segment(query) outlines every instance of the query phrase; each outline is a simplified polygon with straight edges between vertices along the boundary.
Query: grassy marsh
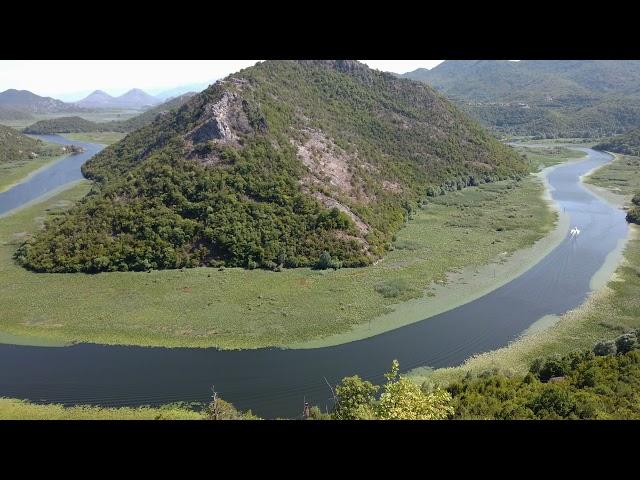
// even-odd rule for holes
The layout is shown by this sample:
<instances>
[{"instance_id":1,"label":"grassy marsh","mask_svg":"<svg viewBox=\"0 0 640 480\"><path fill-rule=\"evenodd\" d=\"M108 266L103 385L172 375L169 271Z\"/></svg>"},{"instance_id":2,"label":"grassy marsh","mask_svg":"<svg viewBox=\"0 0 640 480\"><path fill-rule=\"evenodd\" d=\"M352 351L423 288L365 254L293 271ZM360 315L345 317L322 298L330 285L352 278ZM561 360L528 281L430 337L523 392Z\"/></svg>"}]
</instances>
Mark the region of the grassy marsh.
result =
<instances>
[{"instance_id":1,"label":"grassy marsh","mask_svg":"<svg viewBox=\"0 0 640 480\"><path fill-rule=\"evenodd\" d=\"M159 407L127 407L111 408L83 405L68 407L57 404L36 404L23 400L7 398L0 398L0 420L198 420L204 418L201 413L178 406L170 405Z\"/></svg>"},{"instance_id":2,"label":"grassy marsh","mask_svg":"<svg viewBox=\"0 0 640 480\"><path fill-rule=\"evenodd\" d=\"M322 271L294 269L277 272L258 270L203 268L133 273L117 272L94 275L78 274L36 274L20 268L13 260L15 250L25 237L39 228L46 217L64 210L88 191L89 182L81 182L41 203L24 208L2 219L0 230L0 330L14 336L61 342L89 342L111 344L237 348L283 346L322 339L350 332L355 328L392 311L396 304L426 295L433 286L447 281L447 273L465 268L485 265L509 253L529 246L552 230L556 215L541 198L544 186L533 176L520 182L508 181L474 187L435 198L399 232L395 246L377 265L365 268Z\"/></svg>"}]
</instances>

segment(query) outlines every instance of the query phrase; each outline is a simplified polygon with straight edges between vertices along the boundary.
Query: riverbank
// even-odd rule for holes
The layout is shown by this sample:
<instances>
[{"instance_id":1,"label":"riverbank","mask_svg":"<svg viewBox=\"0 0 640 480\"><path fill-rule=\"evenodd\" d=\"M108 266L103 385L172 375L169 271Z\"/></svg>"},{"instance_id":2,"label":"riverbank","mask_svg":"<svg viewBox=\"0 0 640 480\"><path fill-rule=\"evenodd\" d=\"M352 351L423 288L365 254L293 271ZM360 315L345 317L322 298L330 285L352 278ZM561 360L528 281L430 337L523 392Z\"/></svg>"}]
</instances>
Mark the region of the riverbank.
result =
<instances>
[{"instance_id":1,"label":"riverbank","mask_svg":"<svg viewBox=\"0 0 640 480\"><path fill-rule=\"evenodd\" d=\"M69 407L57 404L37 404L22 400L7 398L0 398L0 420L200 420L204 418L203 414L183 407L168 405L164 407L132 407L106 408L86 405Z\"/></svg>"},{"instance_id":2,"label":"riverbank","mask_svg":"<svg viewBox=\"0 0 640 480\"><path fill-rule=\"evenodd\" d=\"M613 162L584 176L584 182L585 186L611 203L621 207L628 203L633 195L640 192L640 157L631 156L613 153L609 153L616 158Z\"/></svg>"},{"instance_id":3,"label":"riverbank","mask_svg":"<svg viewBox=\"0 0 640 480\"><path fill-rule=\"evenodd\" d=\"M323 271L295 269L278 272L202 268L181 270L127 273L118 272L95 275L75 274L35 274L18 267L13 260L13 253L24 238L40 226L47 215L60 213L88 191L88 183L77 185L56 195L44 202L22 209L4 218L0 226L0 302L4 306L0 330L25 343L53 342L61 345L76 342L141 345L146 346L244 348L299 345L320 339L326 342L335 334L352 334L354 326L361 338L372 335L363 326L378 328L396 328L397 323L380 321L408 300L434 298L442 285L452 281L451 272L473 271L478 282L475 291L460 281L456 291L479 294L487 285L504 283L517 263L495 265L495 279L480 268L537 242L551 231L557 216L541 198L543 184L533 176L520 182L506 181L474 187L433 199L398 235L393 249L378 265L366 268ZM454 298L440 295L433 312L447 307ZM424 318L423 312L415 309L415 321Z\"/></svg>"},{"instance_id":4,"label":"riverbank","mask_svg":"<svg viewBox=\"0 0 640 480\"><path fill-rule=\"evenodd\" d=\"M533 360L555 353L561 354L592 347L593 343L601 339L612 339L630 329L640 327L640 228L632 224L627 241L619 243L618 247L608 255L604 265L592 278L591 285L594 291L583 305L559 317L545 317L531 327L521 337L506 347L472 357L459 367L434 370L419 368L412 371L409 376L418 383L428 380L443 384L462 377L469 371L476 373L492 369L496 369L524 374ZM640 179L640 171L616 155L616 160L583 176L585 187L599 195L601 188L611 188L610 178L616 178L615 192L625 191L625 195L610 196L602 198L620 206L628 200ZM621 169L626 173L620 176Z\"/></svg>"},{"instance_id":5,"label":"riverbank","mask_svg":"<svg viewBox=\"0 0 640 480\"><path fill-rule=\"evenodd\" d=\"M42 156L26 161L17 161L0 164L0 193L8 190L17 184L27 180L42 170L59 161L67 157L67 154L63 155Z\"/></svg>"},{"instance_id":6,"label":"riverbank","mask_svg":"<svg viewBox=\"0 0 640 480\"><path fill-rule=\"evenodd\" d=\"M470 302L485 295L518 277L536 264L565 239L569 226L569 217L557 209L550 195L550 187L546 181L546 175L556 168L558 164L546 168L534 175L546 186L542 196L550 211L554 211L557 219L554 225L549 225L549 231L530 246L512 252L502 251L487 264L466 266L455 271L447 272L445 280L435 282L424 295L393 306L391 311L373 319L368 323L355 326L351 331L312 341L292 344L290 348L316 348L336 345L380 334L428 318Z\"/></svg>"},{"instance_id":7,"label":"riverbank","mask_svg":"<svg viewBox=\"0 0 640 480\"><path fill-rule=\"evenodd\" d=\"M82 142L99 144L108 146L117 142L126 136L126 134L121 132L84 132L80 133L71 133L61 134L61 136L69 140Z\"/></svg>"}]
</instances>

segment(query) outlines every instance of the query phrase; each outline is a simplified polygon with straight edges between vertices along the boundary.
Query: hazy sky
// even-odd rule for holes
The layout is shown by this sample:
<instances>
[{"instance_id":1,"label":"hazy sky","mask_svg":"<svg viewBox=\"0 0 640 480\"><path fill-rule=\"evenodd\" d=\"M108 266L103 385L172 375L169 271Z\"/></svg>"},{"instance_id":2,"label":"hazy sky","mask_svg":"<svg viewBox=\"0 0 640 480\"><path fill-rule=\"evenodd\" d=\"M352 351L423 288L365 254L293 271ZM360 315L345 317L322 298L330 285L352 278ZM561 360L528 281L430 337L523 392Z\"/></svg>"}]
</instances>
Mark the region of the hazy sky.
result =
<instances>
[{"instance_id":1,"label":"hazy sky","mask_svg":"<svg viewBox=\"0 0 640 480\"><path fill-rule=\"evenodd\" d=\"M241 69L255 64L257 60L65 60L0 60L0 91L12 88L31 91L42 96L49 96L67 101L77 100L98 89L103 90L112 95L119 95L132 88L140 88L152 94L181 85L204 82L213 82ZM422 67L431 68L442 60L361 60L370 67L380 70L402 73Z\"/></svg>"}]
</instances>

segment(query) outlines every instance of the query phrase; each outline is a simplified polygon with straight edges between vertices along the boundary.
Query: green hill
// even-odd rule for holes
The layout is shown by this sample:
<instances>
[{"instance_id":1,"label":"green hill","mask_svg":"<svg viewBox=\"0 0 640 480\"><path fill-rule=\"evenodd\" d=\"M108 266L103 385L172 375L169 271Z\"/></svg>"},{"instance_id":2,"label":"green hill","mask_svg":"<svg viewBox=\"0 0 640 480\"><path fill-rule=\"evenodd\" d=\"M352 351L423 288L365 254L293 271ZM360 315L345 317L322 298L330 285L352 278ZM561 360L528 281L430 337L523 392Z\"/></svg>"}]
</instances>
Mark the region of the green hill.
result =
<instances>
[{"instance_id":1,"label":"green hill","mask_svg":"<svg viewBox=\"0 0 640 480\"><path fill-rule=\"evenodd\" d=\"M9 127L0 125L0 164L11 161L15 161L28 160L41 154L44 147L44 143L24 135Z\"/></svg>"},{"instance_id":2,"label":"green hill","mask_svg":"<svg viewBox=\"0 0 640 480\"><path fill-rule=\"evenodd\" d=\"M32 125L23 129L24 133L33 134L77 133L81 132L100 131L104 131L99 123L93 122L77 116L71 117L62 117L38 121Z\"/></svg>"},{"instance_id":3,"label":"green hill","mask_svg":"<svg viewBox=\"0 0 640 480\"><path fill-rule=\"evenodd\" d=\"M484 60L467 61L445 61L431 70L421 69L406 73L404 77L430 84L454 100L471 115L485 124L503 133L544 137L593 137L621 133L640 124L640 61L588 60L567 61L563 60L528 60L519 62Z\"/></svg>"},{"instance_id":4,"label":"green hill","mask_svg":"<svg viewBox=\"0 0 640 480\"><path fill-rule=\"evenodd\" d=\"M106 149L83 166L84 175L96 182L93 192L68 213L53 220L40 234L19 249L17 259L33 270L53 272L133 270L217 265L272 268L306 266L330 267L367 265L382 255L417 203L438 192L526 174L527 166L513 150L499 142L446 99L427 86L370 69L356 61L267 61L232 75L196 95L180 108L166 113Z\"/></svg>"},{"instance_id":5,"label":"green hill","mask_svg":"<svg viewBox=\"0 0 640 480\"><path fill-rule=\"evenodd\" d=\"M636 128L624 134L610 138L599 144L593 147L596 149L636 156L640 156L640 128Z\"/></svg>"}]
</instances>

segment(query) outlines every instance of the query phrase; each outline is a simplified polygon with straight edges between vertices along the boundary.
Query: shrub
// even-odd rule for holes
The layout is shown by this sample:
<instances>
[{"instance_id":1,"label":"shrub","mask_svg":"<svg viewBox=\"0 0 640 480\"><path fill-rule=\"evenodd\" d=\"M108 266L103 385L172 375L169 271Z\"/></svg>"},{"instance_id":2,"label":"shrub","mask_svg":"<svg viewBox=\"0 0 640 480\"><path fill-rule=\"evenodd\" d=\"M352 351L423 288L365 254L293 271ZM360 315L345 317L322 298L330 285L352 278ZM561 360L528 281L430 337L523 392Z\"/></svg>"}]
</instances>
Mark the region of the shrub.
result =
<instances>
[{"instance_id":1,"label":"shrub","mask_svg":"<svg viewBox=\"0 0 640 480\"><path fill-rule=\"evenodd\" d=\"M547 382L550 378L560 376L565 376L569 368L569 367L565 359L558 355L553 355L544 362L540 368L539 377L542 382Z\"/></svg>"},{"instance_id":2,"label":"shrub","mask_svg":"<svg viewBox=\"0 0 640 480\"><path fill-rule=\"evenodd\" d=\"M635 206L630 208L627 212L626 218L627 222L631 223L640 224L640 206Z\"/></svg>"},{"instance_id":3,"label":"shrub","mask_svg":"<svg viewBox=\"0 0 640 480\"><path fill-rule=\"evenodd\" d=\"M258 263L251 259L250 258L247 262L247 269L252 270L257 268L258 267Z\"/></svg>"},{"instance_id":4,"label":"shrub","mask_svg":"<svg viewBox=\"0 0 640 480\"><path fill-rule=\"evenodd\" d=\"M325 250L320 256L318 260L314 266L315 269L321 270L325 270L331 268L335 270L342 267L342 261L332 259L332 258L328 251Z\"/></svg>"},{"instance_id":5,"label":"shrub","mask_svg":"<svg viewBox=\"0 0 640 480\"><path fill-rule=\"evenodd\" d=\"M375 290L385 298L397 298L411 289L408 283L405 279L393 279L380 283L375 286Z\"/></svg>"},{"instance_id":6,"label":"shrub","mask_svg":"<svg viewBox=\"0 0 640 480\"><path fill-rule=\"evenodd\" d=\"M618 337L615 341L617 352L622 354L630 351L634 349L638 344L637 336L633 333L628 333L622 335Z\"/></svg>"},{"instance_id":7,"label":"shrub","mask_svg":"<svg viewBox=\"0 0 640 480\"><path fill-rule=\"evenodd\" d=\"M617 351L615 341L600 341L595 344L593 349L593 353L597 356L603 356L616 354Z\"/></svg>"}]
</instances>

